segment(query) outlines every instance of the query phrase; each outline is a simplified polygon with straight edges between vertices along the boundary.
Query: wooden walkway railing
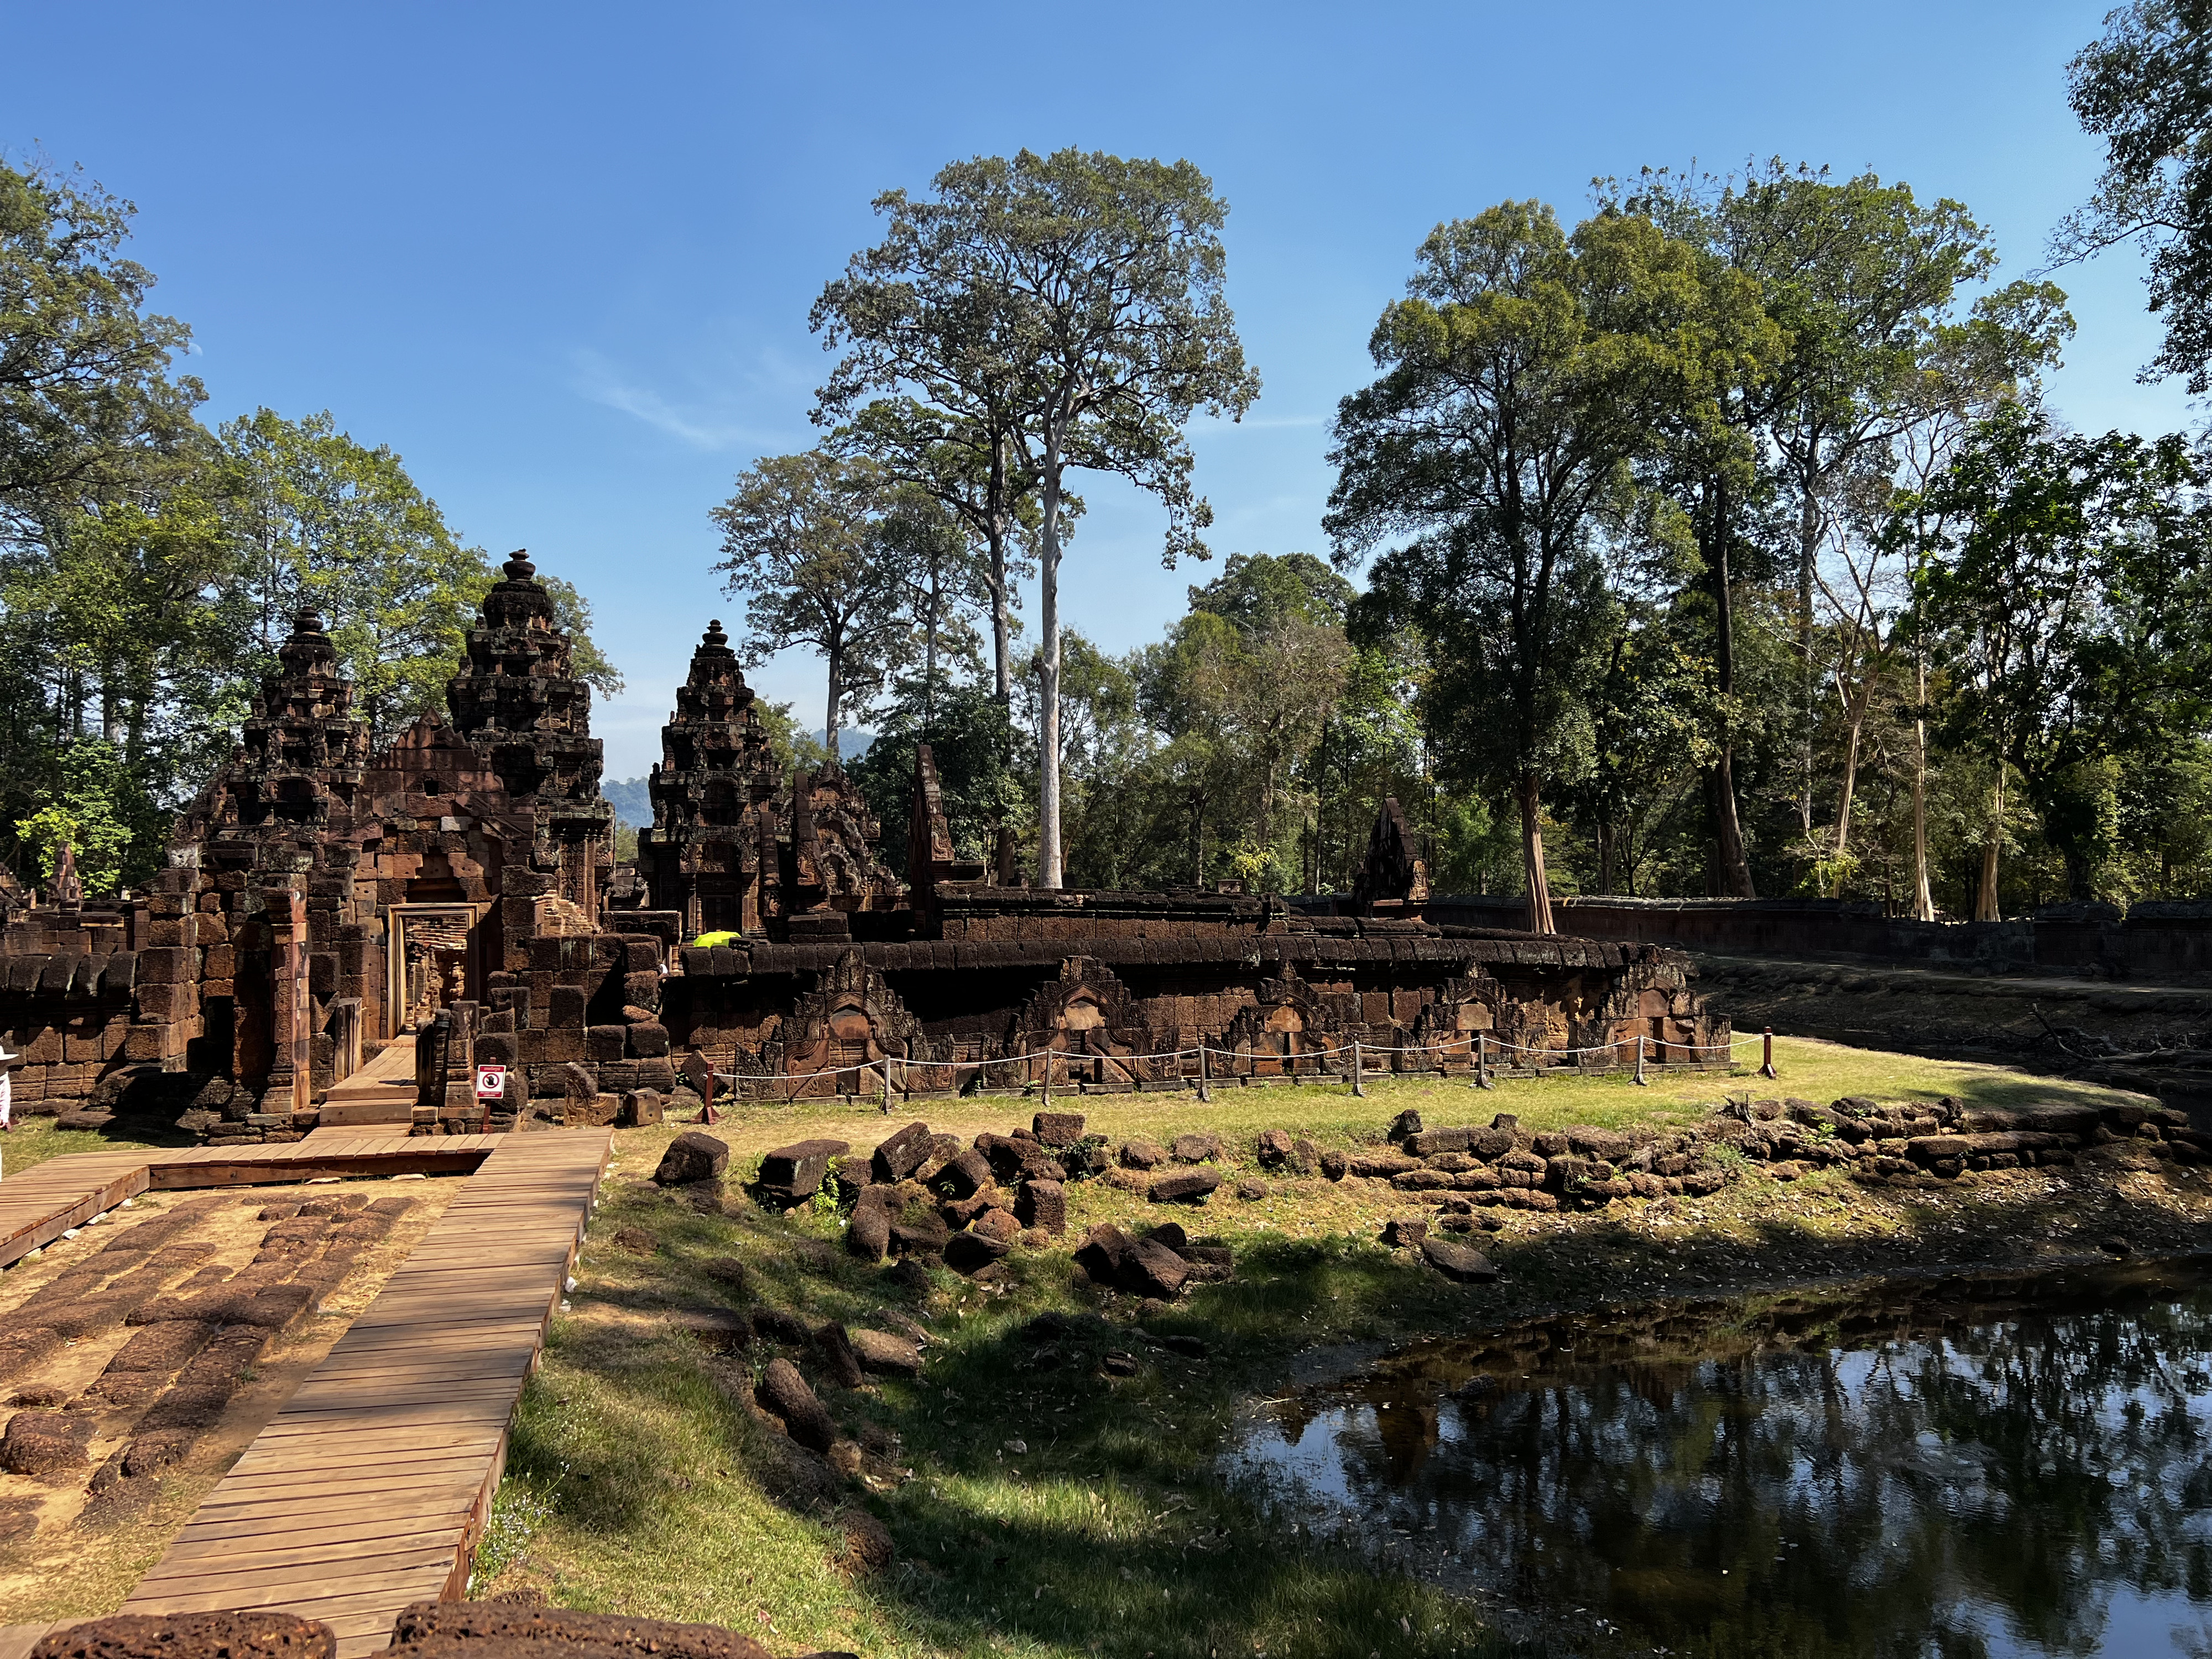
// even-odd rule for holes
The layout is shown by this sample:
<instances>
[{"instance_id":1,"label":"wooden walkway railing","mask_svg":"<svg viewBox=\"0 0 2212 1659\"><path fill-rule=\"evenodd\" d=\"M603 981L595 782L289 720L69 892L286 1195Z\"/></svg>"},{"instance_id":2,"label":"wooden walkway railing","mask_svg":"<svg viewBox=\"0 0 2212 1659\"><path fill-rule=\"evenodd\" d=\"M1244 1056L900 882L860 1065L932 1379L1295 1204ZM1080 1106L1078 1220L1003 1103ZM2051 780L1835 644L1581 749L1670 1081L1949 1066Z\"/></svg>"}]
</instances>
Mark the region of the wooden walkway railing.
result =
<instances>
[{"instance_id":1,"label":"wooden walkway railing","mask_svg":"<svg viewBox=\"0 0 2212 1659\"><path fill-rule=\"evenodd\" d=\"M181 1153L96 1154L53 1163L100 1163L66 1181L58 1170L40 1189L48 1203L65 1200L88 1180L103 1194L126 1178L118 1158L164 1187L301 1179L303 1170L380 1174L385 1163L428 1147L477 1165L443 1215L198 1509L122 1608L126 1613L276 1607L331 1624L343 1659L386 1647L396 1614L408 1601L465 1594L471 1557L502 1470L510 1416L563 1291L612 1140L604 1130L442 1138L352 1137L324 1132L290 1146Z\"/></svg>"}]
</instances>

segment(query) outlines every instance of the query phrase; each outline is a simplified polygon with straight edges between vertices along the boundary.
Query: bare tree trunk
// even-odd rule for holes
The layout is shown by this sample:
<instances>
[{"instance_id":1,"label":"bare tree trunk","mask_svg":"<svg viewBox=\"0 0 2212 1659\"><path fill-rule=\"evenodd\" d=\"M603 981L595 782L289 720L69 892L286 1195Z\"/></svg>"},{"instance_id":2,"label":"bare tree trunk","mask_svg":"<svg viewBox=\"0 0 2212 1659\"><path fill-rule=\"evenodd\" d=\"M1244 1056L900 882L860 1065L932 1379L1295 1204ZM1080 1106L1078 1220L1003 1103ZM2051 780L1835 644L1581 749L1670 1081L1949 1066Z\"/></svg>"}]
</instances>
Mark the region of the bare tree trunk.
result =
<instances>
[{"instance_id":1,"label":"bare tree trunk","mask_svg":"<svg viewBox=\"0 0 2212 1659\"><path fill-rule=\"evenodd\" d=\"M1528 932L1538 934L1550 934L1556 932L1541 836L1540 780L1534 769L1522 772L1517 788L1524 851L1524 876L1528 902Z\"/></svg>"},{"instance_id":2,"label":"bare tree trunk","mask_svg":"<svg viewBox=\"0 0 2212 1659\"><path fill-rule=\"evenodd\" d=\"M830 765L837 765L840 759L839 740L842 663L843 653L841 642L833 641L825 653L828 665L828 684L826 702L824 744Z\"/></svg>"},{"instance_id":3,"label":"bare tree trunk","mask_svg":"<svg viewBox=\"0 0 2212 1659\"><path fill-rule=\"evenodd\" d=\"M933 741L933 699L937 667L938 620L940 602L939 579L933 572L927 599L924 694L924 739Z\"/></svg>"},{"instance_id":4,"label":"bare tree trunk","mask_svg":"<svg viewBox=\"0 0 2212 1659\"><path fill-rule=\"evenodd\" d=\"M1924 709L1926 696L1926 668L1924 653L1916 652L1916 710L1915 730L1916 751L1912 787L1912 811L1914 848L1914 896L1912 915L1916 920L1932 921L1936 919L1928 860L1926 808L1927 744L1924 718L1918 711Z\"/></svg>"},{"instance_id":5,"label":"bare tree trunk","mask_svg":"<svg viewBox=\"0 0 2212 1659\"><path fill-rule=\"evenodd\" d=\"M1747 898L1756 897L1737 810L1732 773L1732 748L1723 748L1713 769L1711 780L1717 844L1719 884L1723 896Z\"/></svg>"},{"instance_id":6,"label":"bare tree trunk","mask_svg":"<svg viewBox=\"0 0 2212 1659\"><path fill-rule=\"evenodd\" d=\"M1998 877L2002 836L2002 772L2000 762L1998 778L1992 799L1992 816L1984 848L1974 919L1978 921L1995 921L2002 919L1998 901Z\"/></svg>"},{"instance_id":7,"label":"bare tree trunk","mask_svg":"<svg viewBox=\"0 0 2212 1659\"><path fill-rule=\"evenodd\" d=\"M1798 649L1801 658L1801 781L1799 806L1802 832L1809 838L1813 824L1814 775L1814 745L1817 720L1818 691L1813 651L1813 594L1820 531L1819 502L1809 486L1802 490L1796 628Z\"/></svg>"},{"instance_id":8,"label":"bare tree trunk","mask_svg":"<svg viewBox=\"0 0 2212 1659\"><path fill-rule=\"evenodd\" d=\"M1003 715L1010 715L1012 674L1009 609L1010 600L1006 545L1011 526L1004 505L1006 490L1005 456L1006 442L1002 437L994 447L991 467L988 546L990 569L988 586L994 644L994 694Z\"/></svg>"},{"instance_id":9,"label":"bare tree trunk","mask_svg":"<svg viewBox=\"0 0 2212 1659\"><path fill-rule=\"evenodd\" d=\"M1723 742L1711 779L1722 890L1725 896L1755 897L1755 889L1748 867L1733 780L1732 743ZM1714 589L1717 614L1717 687L1725 700L1733 693L1733 609L1725 489L1716 482L1711 508Z\"/></svg>"},{"instance_id":10,"label":"bare tree trunk","mask_svg":"<svg viewBox=\"0 0 2212 1659\"><path fill-rule=\"evenodd\" d=\"M1204 884L1204 848L1203 814L1205 797L1202 791L1192 790L1189 797L1193 817L1192 837L1192 885L1202 890Z\"/></svg>"},{"instance_id":11,"label":"bare tree trunk","mask_svg":"<svg viewBox=\"0 0 2212 1659\"><path fill-rule=\"evenodd\" d=\"M1856 770L1872 682L1870 675L1862 684L1859 694L1852 702L1847 726L1846 745L1838 786L1838 799L1831 856L1838 867L1831 896L1841 898L1843 880L1839 865L1848 850L1856 780Z\"/></svg>"},{"instance_id":12,"label":"bare tree trunk","mask_svg":"<svg viewBox=\"0 0 2212 1659\"><path fill-rule=\"evenodd\" d=\"M1275 763L1272 754L1265 769L1260 824L1261 856L1271 860L1274 849L1273 811L1275 795Z\"/></svg>"},{"instance_id":13,"label":"bare tree trunk","mask_svg":"<svg viewBox=\"0 0 2212 1659\"><path fill-rule=\"evenodd\" d=\"M1042 474L1042 544L1041 551L1040 760L1039 887L1051 890L1062 887L1060 671L1060 634L1057 598L1057 572L1060 561L1060 459L1057 440L1047 444Z\"/></svg>"}]
</instances>

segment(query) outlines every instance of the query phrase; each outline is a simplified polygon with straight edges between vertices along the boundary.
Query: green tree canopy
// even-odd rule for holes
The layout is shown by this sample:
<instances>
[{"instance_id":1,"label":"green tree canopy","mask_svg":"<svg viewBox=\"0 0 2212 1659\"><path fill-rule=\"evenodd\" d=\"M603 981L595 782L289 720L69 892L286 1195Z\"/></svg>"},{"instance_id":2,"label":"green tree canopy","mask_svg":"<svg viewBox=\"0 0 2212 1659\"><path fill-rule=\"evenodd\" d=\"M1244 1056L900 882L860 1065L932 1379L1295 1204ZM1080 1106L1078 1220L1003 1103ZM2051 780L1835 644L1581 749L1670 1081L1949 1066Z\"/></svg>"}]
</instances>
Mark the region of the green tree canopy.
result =
<instances>
[{"instance_id":1,"label":"green tree canopy","mask_svg":"<svg viewBox=\"0 0 2212 1659\"><path fill-rule=\"evenodd\" d=\"M722 531L724 559L715 566L731 592L746 599L745 650L750 665L798 644L820 651L827 670L824 738L831 761L838 759L838 737L848 698L879 685L908 635L909 579L897 538L885 532L895 495L881 469L866 459L847 459L819 447L799 454L766 458L738 477L735 494L711 514Z\"/></svg>"},{"instance_id":2,"label":"green tree canopy","mask_svg":"<svg viewBox=\"0 0 2212 1659\"><path fill-rule=\"evenodd\" d=\"M2212 390L2212 6L2204 0L2136 0L2106 15L2105 35L2082 48L2068 65L2070 103L2084 130L2106 140L2106 162L2087 203L2063 221L2051 237L2051 257L2061 264L2084 259L2115 245L2133 241L2148 256L2149 305L2166 322L2166 340L2142 377L2184 376L2192 394Z\"/></svg>"},{"instance_id":3,"label":"green tree canopy","mask_svg":"<svg viewBox=\"0 0 2212 1659\"><path fill-rule=\"evenodd\" d=\"M20 171L0 161L0 532L21 538L36 525L122 487L137 475L143 458L190 442L196 430L191 412L204 395L197 379L169 375L171 360L188 346L191 333L183 323L143 309L155 276L121 253L136 208L95 185L45 167Z\"/></svg>"},{"instance_id":4,"label":"green tree canopy","mask_svg":"<svg viewBox=\"0 0 2212 1659\"><path fill-rule=\"evenodd\" d=\"M338 428L328 410L292 422L264 408L223 423L220 434L230 477L228 502L234 526L234 567L222 603L243 636L243 653L270 665L300 605L313 603L323 615L362 711L380 732L390 732L420 714L441 708L476 606L496 577L482 550L463 545L388 446L365 447Z\"/></svg>"},{"instance_id":5,"label":"green tree canopy","mask_svg":"<svg viewBox=\"0 0 2212 1659\"><path fill-rule=\"evenodd\" d=\"M2093 897L2099 865L2114 851L2119 770L2158 761L2203 730L2212 694L2212 658L2205 623L2212 611L2212 476L2203 451L2177 435L2150 441L2116 432L2096 439L2054 428L2031 410L2009 405L1986 420L1944 476L1900 503L1896 534L1914 536L1920 561L1917 621L1949 676L1946 723L1950 741L2014 769L2064 861L2072 897Z\"/></svg>"},{"instance_id":6,"label":"green tree canopy","mask_svg":"<svg viewBox=\"0 0 2212 1659\"><path fill-rule=\"evenodd\" d=\"M1552 930L1541 824L1545 779L1572 777L1588 763L1583 699L1609 605L1601 550L1607 524L1628 507L1631 462L1662 453L1668 428L1706 430L1717 382L1734 369L1743 303L1696 252L1644 219L1603 213L1568 237L1548 207L1522 201L1438 227L1423 245L1407 297L1386 308L1370 343L1383 376L1340 405L1335 428L1338 478L1326 520L1340 562L1350 566L1393 538L1371 573L1370 631L1410 626L1429 642L1439 738L1452 766L1469 780L1510 789L1520 805L1531 928Z\"/></svg>"},{"instance_id":7,"label":"green tree canopy","mask_svg":"<svg viewBox=\"0 0 2212 1659\"><path fill-rule=\"evenodd\" d=\"M851 353L822 398L824 411L845 410L867 389L906 386L935 418L910 409L878 416L878 441L904 458L938 444L952 446L951 465L893 463L907 477L938 472L962 480L956 506L977 513L997 568L1020 498L1036 492L1041 575L1039 881L1049 888L1061 884L1059 567L1064 547L1069 468L1112 472L1159 498L1170 510L1165 558L1203 551L1197 538L1212 514L1194 489L1184 425L1200 409L1239 416L1258 393L1258 378L1245 366L1225 293L1224 205L1195 166L1069 150L955 162L938 173L926 201L894 191L877 199L891 232L881 246L860 256L817 305L814 320Z\"/></svg>"}]
</instances>

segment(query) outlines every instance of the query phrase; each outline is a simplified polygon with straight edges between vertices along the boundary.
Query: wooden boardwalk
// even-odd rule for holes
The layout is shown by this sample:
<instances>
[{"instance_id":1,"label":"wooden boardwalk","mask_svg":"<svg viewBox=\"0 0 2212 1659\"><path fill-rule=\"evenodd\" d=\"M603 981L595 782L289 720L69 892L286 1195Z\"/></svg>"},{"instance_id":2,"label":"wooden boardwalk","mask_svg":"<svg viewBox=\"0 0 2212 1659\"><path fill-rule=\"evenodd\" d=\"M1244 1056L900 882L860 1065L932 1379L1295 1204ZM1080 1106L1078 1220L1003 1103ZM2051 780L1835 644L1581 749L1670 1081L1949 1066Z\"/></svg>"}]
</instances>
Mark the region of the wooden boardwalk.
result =
<instances>
[{"instance_id":1,"label":"wooden boardwalk","mask_svg":"<svg viewBox=\"0 0 2212 1659\"><path fill-rule=\"evenodd\" d=\"M0 1176L0 1267L8 1265L129 1198L149 1189L149 1158L167 1154L144 1149L70 1155L52 1158L20 1175ZM4 1143L0 1143L0 1157L4 1157Z\"/></svg>"},{"instance_id":2,"label":"wooden boardwalk","mask_svg":"<svg viewBox=\"0 0 2212 1659\"><path fill-rule=\"evenodd\" d=\"M409 1123L416 1099L415 1036L404 1033L392 1041L358 1072L334 1085L325 1096L318 1121L324 1127Z\"/></svg>"},{"instance_id":3,"label":"wooden boardwalk","mask_svg":"<svg viewBox=\"0 0 2212 1659\"><path fill-rule=\"evenodd\" d=\"M476 1169L506 1137L491 1134L412 1137L378 1127L340 1131L317 1131L298 1142L229 1147L133 1148L58 1157L17 1176L0 1177L0 1267L4 1266L143 1191L296 1182L320 1176L385 1176L409 1173L465 1173Z\"/></svg>"},{"instance_id":4,"label":"wooden boardwalk","mask_svg":"<svg viewBox=\"0 0 2212 1659\"><path fill-rule=\"evenodd\" d=\"M273 1606L331 1624L343 1656L386 1646L394 1619L406 1602L464 1594L474 1548L502 1470L510 1416L565 1287L611 1141L604 1130L489 1137L497 1144L433 1228L200 1507L123 1607L129 1613Z\"/></svg>"},{"instance_id":5,"label":"wooden boardwalk","mask_svg":"<svg viewBox=\"0 0 2212 1659\"><path fill-rule=\"evenodd\" d=\"M282 1146L82 1155L18 1203L48 1206L47 1224L137 1177L137 1188L303 1179L303 1172L383 1173L393 1160L437 1153L472 1162L476 1169L439 1220L202 1504L121 1611L145 1613L271 1606L331 1623L342 1659L385 1648L397 1613L409 1601L465 1594L471 1557L502 1471L510 1416L564 1290L612 1140L604 1129L489 1136L404 1138L327 1130ZM0 1224L14 1225L26 1213L0 1206ZM0 1632L0 1659L15 1636ZM51 1165L21 1178L27 1187Z\"/></svg>"}]
</instances>

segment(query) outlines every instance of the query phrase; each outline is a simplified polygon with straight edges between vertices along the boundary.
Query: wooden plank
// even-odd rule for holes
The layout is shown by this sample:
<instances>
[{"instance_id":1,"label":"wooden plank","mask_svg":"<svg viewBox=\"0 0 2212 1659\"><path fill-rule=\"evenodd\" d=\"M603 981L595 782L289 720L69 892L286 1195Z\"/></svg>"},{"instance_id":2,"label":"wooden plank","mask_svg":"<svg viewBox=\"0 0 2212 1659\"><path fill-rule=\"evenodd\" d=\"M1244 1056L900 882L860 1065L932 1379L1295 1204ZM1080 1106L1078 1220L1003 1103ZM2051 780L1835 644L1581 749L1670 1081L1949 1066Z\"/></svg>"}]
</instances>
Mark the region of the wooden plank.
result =
<instances>
[{"instance_id":1,"label":"wooden plank","mask_svg":"<svg viewBox=\"0 0 2212 1659\"><path fill-rule=\"evenodd\" d=\"M167 1613L202 1612L276 1607L309 1619L327 1618L321 1607L364 1613L384 1609L384 1627L387 1632L405 1604L414 1601L441 1599L450 1574L441 1559L419 1564L342 1576L310 1570L302 1580L215 1583L198 1579L152 1610L127 1601L121 1611L126 1613L151 1610ZM312 1595L319 1582L326 1593Z\"/></svg>"},{"instance_id":2,"label":"wooden plank","mask_svg":"<svg viewBox=\"0 0 2212 1659\"><path fill-rule=\"evenodd\" d=\"M611 1144L604 1131L552 1135L414 1139L410 1148L471 1140L479 1163L456 1198L345 1334L224 1477L125 1604L125 1612L182 1611L210 1607L280 1607L332 1623L343 1659L355 1659L384 1645L397 1613L408 1601L459 1593L503 1466L511 1415L562 1291Z\"/></svg>"},{"instance_id":3,"label":"wooden plank","mask_svg":"<svg viewBox=\"0 0 2212 1659\"><path fill-rule=\"evenodd\" d=\"M365 1515L358 1506L241 1513L222 1522L210 1522L173 1546L179 1560L190 1559L193 1551L206 1555L228 1555L239 1549L295 1546L305 1548L321 1543L380 1537L418 1538L459 1525L472 1504L473 1491L452 1486L442 1492L425 1492L401 1500L380 1504Z\"/></svg>"},{"instance_id":4,"label":"wooden plank","mask_svg":"<svg viewBox=\"0 0 2212 1659\"><path fill-rule=\"evenodd\" d=\"M295 1482L258 1482L247 1475L220 1505L210 1501L192 1512L192 1526L227 1526L235 1521L257 1525L278 1516L351 1516L424 1504L444 1510L466 1504L476 1483L476 1459L461 1458L452 1462L398 1463L362 1480L298 1480Z\"/></svg>"},{"instance_id":5,"label":"wooden plank","mask_svg":"<svg viewBox=\"0 0 2212 1659\"><path fill-rule=\"evenodd\" d=\"M27 1659L38 1640L71 1620L44 1623L0 1626L0 1659Z\"/></svg>"}]
</instances>

